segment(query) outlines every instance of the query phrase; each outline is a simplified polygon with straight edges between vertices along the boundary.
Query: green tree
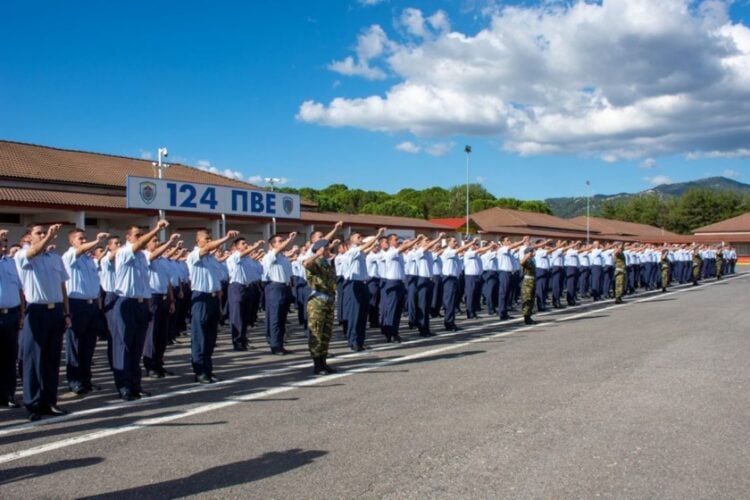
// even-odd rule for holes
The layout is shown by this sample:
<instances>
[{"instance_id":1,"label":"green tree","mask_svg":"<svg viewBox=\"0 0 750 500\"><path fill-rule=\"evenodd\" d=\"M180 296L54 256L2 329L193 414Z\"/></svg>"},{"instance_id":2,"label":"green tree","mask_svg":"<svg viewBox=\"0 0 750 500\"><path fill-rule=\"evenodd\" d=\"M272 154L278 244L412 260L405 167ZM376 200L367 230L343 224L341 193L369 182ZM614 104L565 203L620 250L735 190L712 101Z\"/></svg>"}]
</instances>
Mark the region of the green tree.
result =
<instances>
[{"instance_id":1,"label":"green tree","mask_svg":"<svg viewBox=\"0 0 750 500\"><path fill-rule=\"evenodd\" d=\"M397 200L389 200L382 203L369 203L361 209L360 213L379 215L406 217L421 218L421 214L418 208L413 205Z\"/></svg>"}]
</instances>

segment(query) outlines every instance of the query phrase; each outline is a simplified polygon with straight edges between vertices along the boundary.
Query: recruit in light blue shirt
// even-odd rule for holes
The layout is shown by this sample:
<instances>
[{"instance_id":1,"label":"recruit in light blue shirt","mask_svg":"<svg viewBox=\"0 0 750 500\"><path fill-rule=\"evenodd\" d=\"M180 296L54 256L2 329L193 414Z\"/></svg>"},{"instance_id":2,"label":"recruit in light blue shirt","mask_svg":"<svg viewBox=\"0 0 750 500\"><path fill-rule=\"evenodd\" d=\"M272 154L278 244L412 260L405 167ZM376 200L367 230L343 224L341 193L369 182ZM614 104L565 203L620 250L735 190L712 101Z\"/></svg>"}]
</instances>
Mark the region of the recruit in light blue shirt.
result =
<instances>
[{"instance_id":1,"label":"recruit in light blue shirt","mask_svg":"<svg viewBox=\"0 0 750 500\"><path fill-rule=\"evenodd\" d=\"M46 304L61 303L63 300L62 285L69 278L59 255L47 252L42 253L31 259L27 258L28 246L18 251L15 256L16 267L22 284L26 301L31 304Z\"/></svg>"},{"instance_id":2,"label":"recruit in light blue shirt","mask_svg":"<svg viewBox=\"0 0 750 500\"><path fill-rule=\"evenodd\" d=\"M115 260L115 292L120 296L128 298L140 298L147 299L151 297L149 278L149 263L143 251L134 252L133 247L131 243L127 243L118 249Z\"/></svg>"},{"instance_id":3,"label":"recruit in light blue shirt","mask_svg":"<svg viewBox=\"0 0 750 500\"><path fill-rule=\"evenodd\" d=\"M194 291L205 293L213 293L221 290L221 275L220 264L210 252L202 257L200 257L200 247L195 247L193 251L188 254L187 263L190 273L191 288Z\"/></svg>"},{"instance_id":4,"label":"recruit in light blue shirt","mask_svg":"<svg viewBox=\"0 0 750 500\"><path fill-rule=\"evenodd\" d=\"M77 256L75 247L71 247L62 255L62 260L69 278L66 283L68 297L75 299L92 300L98 298L100 286L96 263L88 254L84 253Z\"/></svg>"},{"instance_id":5,"label":"recruit in light blue shirt","mask_svg":"<svg viewBox=\"0 0 750 500\"><path fill-rule=\"evenodd\" d=\"M20 299L21 283L15 263L12 259L6 256L0 256L0 309L13 308L20 305Z\"/></svg>"}]
</instances>

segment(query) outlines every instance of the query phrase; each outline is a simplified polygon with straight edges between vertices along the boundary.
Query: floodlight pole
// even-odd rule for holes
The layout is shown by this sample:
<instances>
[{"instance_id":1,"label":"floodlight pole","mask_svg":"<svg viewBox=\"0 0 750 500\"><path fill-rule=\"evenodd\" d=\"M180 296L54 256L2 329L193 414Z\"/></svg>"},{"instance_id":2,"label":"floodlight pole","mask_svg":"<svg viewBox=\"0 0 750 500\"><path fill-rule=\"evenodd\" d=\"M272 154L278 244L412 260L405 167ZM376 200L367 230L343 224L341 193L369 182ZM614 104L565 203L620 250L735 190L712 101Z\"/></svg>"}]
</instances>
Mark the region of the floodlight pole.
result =
<instances>
[{"instance_id":1,"label":"floodlight pole","mask_svg":"<svg viewBox=\"0 0 750 500\"><path fill-rule=\"evenodd\" d=\"M587 246L590 242L590 181L586 180L586 185L587 186L586 193L587 206L586 210L586 240Z\"/></svg>"},{"instance_id":2,"label":"floodlight pole","mask_svg":"<svg viewBox=\"0 0 750 500\"><path fill-rule=\"evenodd\" d=\"M283 180L279 178L264 178L265 182L270 186L270 191L274 193L274 185L279 183ZM272 234L276 234L276 220L275 216L273 217L272 218Z\"/></svg>"},{"instance_id":3,"label":"floodlight pole","mask_svg":"<svg viewBox=\"0 0 750 500\"><path fill-rule=\"evenodd\" d=\"M470 145L466 145L464 151L466 154L466 228L465 232L467 240L469 236L469 225L470 221L469 206L470 206L469 199L469 160L472 149Z\"/></svg>"},{"instance_id":4,"label":"floodlight pole","mask_svg":"<svg viewBox=\"0 0 750 500\"><path fill-rule=\"evenodd\" d=\"M166 147L162 147L157 149L157 162L152 162L152 165L156 171L157 177L159 180L163 179L163 173L170 165L163 162L163 158L168 155L168 151ZM166 241L166 229L161 229L159 233L159 238L162 243ZM165 219L165 211L160 209L158 217L161 220Z\"/></svg>"}]
</instances>

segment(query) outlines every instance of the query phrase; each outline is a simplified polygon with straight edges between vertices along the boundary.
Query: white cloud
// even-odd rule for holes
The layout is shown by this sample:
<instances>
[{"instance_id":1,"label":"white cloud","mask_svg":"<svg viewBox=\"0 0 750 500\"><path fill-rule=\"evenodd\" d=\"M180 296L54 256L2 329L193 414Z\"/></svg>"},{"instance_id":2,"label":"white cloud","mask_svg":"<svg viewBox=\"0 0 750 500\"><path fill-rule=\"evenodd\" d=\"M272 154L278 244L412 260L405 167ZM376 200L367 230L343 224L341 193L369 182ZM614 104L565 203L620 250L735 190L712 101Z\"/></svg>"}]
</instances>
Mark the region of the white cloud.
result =
<instances>
[{"instance_id":1,"label":"white cloud","mask_svg":"<svg viewBox=\"0 0 750 500\"><path fill-rule=\"evenodd\" d=\"M196 166L200 169L206 169L210 167L211 167L211 162L208 160L199 160L196 162Z\"/></svg>"},{"instance_id":2,"label":"white cloud","mask_svg":"<svg viewBox=\"0 0 750 500\"><path fill-rule=\"evenodd\" d=\"M259 175L254 175L247 178L246 181L252 184L259 186L263 186L270 187L270 183L266 182L266 177ZM287 184L290 181L286 178L282 177L280 178L275 178L274 186L278 186Z\"/></svg>"},{"instance_id":3,"label":"white cloud","mask_svg":"<svg viewBox=\"0 0 750 500\"><path fill-rule=\"evenodd\" d=\"M385 0L358 0L359 3L364 6L374 6L384 2Z\"/></svg>"},{"instance_id":4,"label":"white cloud","mask_svg":"<svg viewBox=\"0 0 750 500\"><path fill-rule=\"evenodd\" d=\"M646 158L638 165L642 168L649 169L656 167L657 163L655 159L648 157L650 158Z\"/></svg>"},{"instance_id":5,"label":"white cloud","mask_svg":"<svg viewBox=\"0 0 750 500\"><path fill-rule=\"evenodd\" d=\"M142 150L139 150L140 158L146 160L151 160L153 157L153 153L149 151L144 150L140 149Z\"/></svg>"},{"instance_id":6,"label":"white cloud","mask_svg":"<svg viewBox=\"0 0 750 500\"><path fill-rule=\"evenodd\" d=\"M427 153L433 156L443 156L449 152L454 146L454 142L450 142L446 143L436 143L429 146L426 150Z\"/></svg>"},{"instance_id":7,"label":"white cloud","mask_svg":"<svg viewBox=\"0 0 750 500\"><path fill-rule=\"evenodd\" d=\"M396 150L412 154L416 154L421 151L421 147L409 141L405 141L395 146Z\"/></svg>"},{"instance_id":8,"label":"white cloud","mask_svg":"<svg viewBox=\"0 0 750 500\"><path fill-rule=\"evenodd\" d=\"M356 62L353 56L348 56L344 59L339 61L334 61L329 64L328 68L333 71L348 76L360 76L370 80L378 80L386 78L385 72L381 69L370 65L370 61L374 58L381 56L390 44L387 36L382 28L378 25L373 25L359 33L356 49Z\"/></svg>"},{"instance_id":9,"label":"white cloud","mask_svg":"<svg viewBox=\"0 0 750 500\"><path fill-rule=\"evenodd\" d=\"M734 150L722 151L718 150L708 151L692 151L685 155L688 160L713 159L729 159L750 157L750 149L746 148L739 148Z\"/></svg>"},{"instance_id":10,"label":"white cloud","mask_svg":"<svg viewBox=\"0 0 750 500\"><path fill-rule=\"evenodd\" d=\"M243 180L244 176L240 171L229 169L220 169L214 166L212 166L210 160L198 160L196 163L196 167L200 170L223 176L232 179Z\"/></svg>"},{"instance_id":11,"label":"white cloud","mask_svg":"<svg viewBox=\"0 0 750 500\"><path fill-rule=\"evenodd\" d=\"M750 130L750 27L729 20L727 2L712 0L608 0L604 2L544 2L535 6L497 4L487 18L477 18L486 24L476 33L451 32L449 19L443 12L427 16L415 9L405 9L398 18L403 39L388 35L377 25L360 33L354 55L330 66L341 73L376 79L391 75L397 80L384 94L335 98L327 104L310 99L299 105L298 120L333 127L349 126L384 132L407 132L427 137L476 136L501 136L505 150L522 154L576 153L612 161L641 159L682 152L690 157L749 156L746 139Z\"/></svg>"},{"instance_id":12,"label":"white cloud","mask_svg":"<svg viewBox=\"0 0 750 500\"><path fill-rule=\"evenodd\" d=\"M658 186L664 184L668 184L672 183L672 179L667 176L663 175L659 175L651 177L645 177L644 180L650 184L654 186Z\"/></svg>"},{"instance_id":13,"label":"white cloud","mask_svg":"<svg viewBox=\"0 0 750 500\"><path fill-rule=\"evenodd\" d=\"M727 169L723 171L723 176L732 179L740 177L741 173L737 171L732 169Z\"/></svg>"}]
</instances>

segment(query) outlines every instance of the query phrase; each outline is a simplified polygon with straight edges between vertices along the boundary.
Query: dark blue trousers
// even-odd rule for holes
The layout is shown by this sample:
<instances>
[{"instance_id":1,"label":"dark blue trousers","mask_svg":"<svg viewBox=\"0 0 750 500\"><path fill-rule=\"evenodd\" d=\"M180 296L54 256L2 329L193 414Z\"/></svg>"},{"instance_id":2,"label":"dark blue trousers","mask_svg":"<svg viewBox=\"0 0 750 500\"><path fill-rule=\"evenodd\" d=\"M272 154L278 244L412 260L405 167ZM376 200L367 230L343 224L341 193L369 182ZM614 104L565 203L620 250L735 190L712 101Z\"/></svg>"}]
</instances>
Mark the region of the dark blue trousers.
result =
<instances>
[{"instance_id":1,"label":"dark blue trousers","mask_svg":"<svg viewBox=\"0 0 750 500\"><path fill-rule=\"evenodd\" d=\"M24 323L21 335L23 366L23 382L24 404L29 411L37 411L57 404L57 393L59 382L59 370L64 330L63 303L56 303L51 309L45 304L31 304L27 305Z\"/></svg>"},{"instance_id":2,"label":"dark blue trousers","mask_svg":"<svg viewBox=\"0 0 750 500\"><path fill-rule=\"evenodd\" d=\"M294 296L295 302L295 306L297 310L298 322L306 331L307 327L307 302L310 291L306 280L300 278L296 278L294 286L295 290Z\"/></svg>"},{"instance_id":3,"label":"dark blue trousers","mask_svg":"<svg viewBox=\"0 0 750 500\"><path fill-rule=\"evenodd\" d=\"M577 289L578 269L576 266L566 266L565 270L566 272L566 300L569 305L575 305L576 293Z\"/></svg>"},{"instance_id":4,"label":"dark blue trousers","mask_svg":"<svg viewBox=\"0 0 750 500\"><path fill-rule=\"evenodd\" d=\"M479 283L480 284L481 277L477 275L465 275L465 280L464 296L467 318L471 318L476 317L478 310L480 291Z\"/></svg>"},{"instance_id":5,"label":"dark blue trousers","mask_svg":"<svg viewBox=\"0 0 750 500\"><path fill-rule=\"evenodd\" d=\"M458 288L458 278L454 276L443 276L442 280L443 292L444 323L446 327L451 327L455 325L455 316L457 308Z\"/></svg>"},{"instance_id":6,"label":"dark blue trousers","mask_svg":"<svg viewBox=\"0 0 750 500\"><path fill-rule=\"evenodd\" d=\"M163 370L164 364L164 356L167 345L169 333L169 303L167 294L152 294L150 305L150 315L143 355L144 369L151 371L159 371Z\"/></svg>"},{"instance_id":7,"label":"dark blue trousers","mask_svg":"<svg viewBox=\"0 0 750 500\"><path fill-rule=\"evenodd\" d=\"M590 292L590 282L591 284L590 275L590 266L582 266L580 269L578 284L578 290L582 296L588 296Z\"/></svg>"},{"instance_id":8,"label":"dark blue trousers","mask_svg":"<svg viewBox=\"0 0 750 500\"><path fill-rule=\"evenodd\" d=\"M370 298L368 312L368 320L371 328L377 328L380 326L379 319L380 289L380 278L372 278L367 281L368 290Z\"/></svg>"},{"instance_id":9,"label":"dark blue trousers","mask_svg":"<svg viewBox=\"0 0 750 500\"><path fill-rule=\"evenodd\" d=\"M0 310L0 402L6 400L15 400L16 384L17 377L16 373L19 330L18 325L21 307L17 306L12 308Z\"/></svg>"},{"instance_id":10,"label":"dark blue trousers","mask_svg":"<svg viewBox=\"0 0 750 500\"><path fill-rule=\"evenodd\" d=\"M116 387L120 394L133 393L142 391L141 380L142 375L140 365L148 327L150 313L148 300L122 297L118 297L115 307L115 319L116 325L113 334L113 370Z\"/></svg>"},{"instance_id":11,"label":"dark blue trousers","mask_svg":"<svg viewBox=\"0 0 750 500\"><path fill-rule=\"evenodd\" d=\"M434 275L432 279L433 284L432 291L432 296L430 312L431 317L436 317L440 316L440 312L442 305L442 276L438 275Z\"/></svg>"},{"instance_id":12,"label":"dark blue trousers","mask_svg":"<svg viewBox=\"0 0 750 500\"><path fill-rule=\"evenodd\" d=\"M549 277L553 305L559 305L561 300L562 295L562 291L564 287L565 275L561 266L552 266L550 270Z\"/></svg>"},{"instance_id":13,"label":"dark blue trousers","mask_svg":"<svg viewBox=\"0 0 750 500\"><path fill-rule=\"evenodd\" d=\"M250 316L250 287L237 282L233 282L229 284L228 293L228 302L227 302L231 332L232 342L235 347L243 346L247 346L247 332Z\"/></svg>"},{"instance_id":14,"label":"dark blue trousers","mask_svg":"<svg viewBox=\"0 0 750 500\"><path fill-rule=\"evenodd\" d=\"M602 289L602 293L605 297L609 297L613 296L614 270L614 266L610 266L606 265L608 266L603 266Z\"/></svg>"},{"instance_id":15,"label":"dark blue trousers","mask_svg":"<svg viewBox=\"0 0 750 500\"><path fill-rule=\"evenodd\" d=\"M107 358L110 369L113 369L112 359L113 353L113 346L114 332L117 324L116 320L115 307L118 297L115 292L105 292L102 301L102 311L106 321L108 333L107 344Z\"/></svg>"},{"instance_id":16,"label":"dark blue trousers","mask_svg":"<svg viewBox=\"0 0 750 500\"><path fill-rule=\"evenodd\" d=\"M286 329L286 318L289 305L290 295L289 287L282 283L268 282L264 288L265 298L266 324L266 338L272 350L279 350L283 348Z\"/></svg>"},{"instance_id":17,"label":"dark blue trousers","mask_svg":"<svg viewBox=\"0 0 750 500\"><path fill-rule=\"evenodd\" d=\"M602 293L602 266L597 265L593 265L590 267L591 277L590 279L591 283L591 293L592 297L596 300L600 300Z\"/></svg>"},{"instance_id":18,"label":"dark blue trousers","mask_svg":"<svg viewBox=\"0 0 750 500\"><path fill-rule=\"evenodd\" d=\"M343 304L347 321L347 330L346 335L349 347L355 348L364 346L366 329L367 313L369 306L369 292L365 281L357 281L349 280L345 282Z\"/></svg>"},{"instance_id":19,"label":"dark blue trousers","mask_svg":"<svg viewBox=\"0 0 750 500\"><path fill-rule=\"evenodd\" d=\"M221 317L221 307L220 300L217 294L199 292L193 291L191 305L192 318L191 323L191 350L193 371L197 375L213 375L212 356L215 348L219 321Z\"/></svg>"},{"instance_id":20,"label":"dark blue trousers","mask_svg":"<svg viewBox=\"0 0 750 500\"><path fill-rule=\"evenodd\" d=\"M382 308L381 325L381 331L388 340L399 334L399 325L403 309L405 289L403 281L399 280L380 280L383 286L382 291L381 304Z\"/></svg>"},{"instance_id":21,"label":"dark blue trousers","mask_svg":"<svg viewBox=\"0 0 750 500\"><path fill-rule=\"evenodd\" d=\"M487 308L488 314L495 314L498 307L498 271L484 271L482 277L482 292Z\"/></svg>"},{"instance_id":22,"label":"dark blue trousers","mask_svg":"<svg viewBox=\"0 0 750 500\"><path fill-rule=\"evenodd\" d=\"M417 277L417 292L416 323L415 325L418 329L421 335L425 335L430 333L430 316L429 312L432 300L432 286L433 286L431 278L423 277Z\"/></svg>"},{"instance_id":23,"label":"dark blue trousers","mask_svg":"<svg viewBox=\"0 0 750 500\"><path fill-rule=\"evenodd\" d=\"M406 305L408 320L410 327L416 326L417 304L417 283L418 277L414 275L406 275Z\"/></svg>"},{"instance_id":24,"label":"dark blue trousers","mask_svg":"<svg viewBox=\"0 0 750 500\"><path fill-rule=\"evenodd\" d=\"M71 390L90 388L92 376L92 362L97 339L104 326L101 322L101 317L97 300L90 301L79 299L69 298L69 307L72 318L72 328L67 330L65 334L66 350L66 372L68 384Z\"/></svg>"},{"instance_id":25,"label":"dark blue trousers","mask_svg":"<svg viewBox=\"0 0 750 500\"><path fill-rule=\"evenodd\" d=\"M508 271L498 271L498 310L500 318L504 319L508 317L508 311L511 305L512 299L512 273Z\"/></svg>"},{"instance_id":26,"label":"dark blue trousers","mask_svg":"<svg viewBox=\"0 0 750 500\"><path fill-rule=\"evenodd\" d=\"M344 278L338 275L336 282L336 306L337 320L339 325L342 325L345 321L343 305L343 292Z\"/></svg>"},{"instance_id":27,"label":"dark blue trousers","mask_svg":"<svg viewBox=\"0 0 750 500\"><path fill-rule=\"evenodd\" d=\"M537 268L535 274L535 295L538 311L546 311L546 299L548 283L547 284L549 274L547 269Z\"/></svg>"}]
</instances>

